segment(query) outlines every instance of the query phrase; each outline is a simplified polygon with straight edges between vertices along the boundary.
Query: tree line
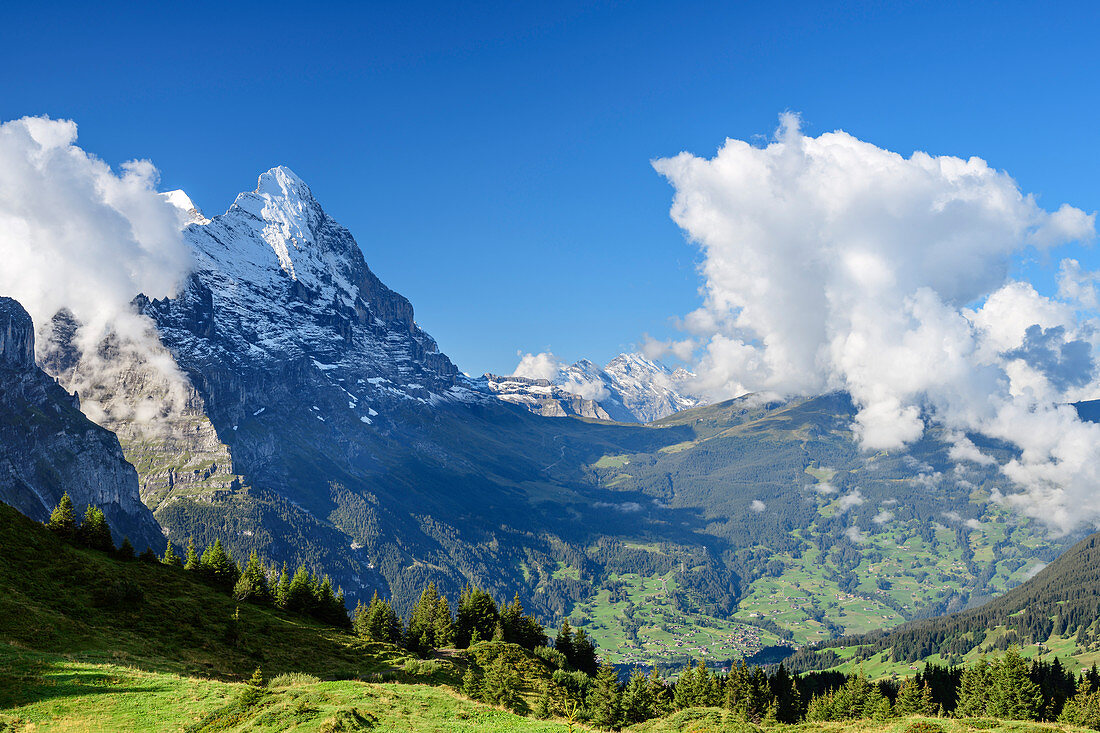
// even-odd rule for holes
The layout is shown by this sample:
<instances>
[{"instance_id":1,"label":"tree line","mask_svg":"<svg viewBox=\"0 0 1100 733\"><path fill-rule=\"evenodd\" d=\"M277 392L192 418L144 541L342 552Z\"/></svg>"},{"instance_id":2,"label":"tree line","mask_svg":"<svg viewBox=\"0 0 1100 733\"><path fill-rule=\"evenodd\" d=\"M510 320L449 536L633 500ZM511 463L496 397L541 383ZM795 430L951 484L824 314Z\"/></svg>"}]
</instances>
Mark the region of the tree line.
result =
<instances>
[{"instance_id":1,"label":"tree line","mask_svg":"<svg viewBox=\"0 0 1100 733\"><path fill-rule=\"evenodd\" d=\"M973 718L1063 722L1100 730L1100 675L1095 666L1077 677L1058 661L1025 660L1014 646L999 657L981 658L969 666L929 666L909 679L872 681L861 672L850 674L831 671L792 675L781 664L768 670L743 663L725 673L717 673L702 664L686 666L675 681L666 681L656 669L648 674L636 671L624 683L611 665L601 664L593 677L580 681L557 670L544 686L534 710L535 716L566 715L606 729L617 729L689 708L708 707L724 709L743 722L766 725L812 722L870 720L881 722L913 716Z\"/></svg>"}]
</instances>

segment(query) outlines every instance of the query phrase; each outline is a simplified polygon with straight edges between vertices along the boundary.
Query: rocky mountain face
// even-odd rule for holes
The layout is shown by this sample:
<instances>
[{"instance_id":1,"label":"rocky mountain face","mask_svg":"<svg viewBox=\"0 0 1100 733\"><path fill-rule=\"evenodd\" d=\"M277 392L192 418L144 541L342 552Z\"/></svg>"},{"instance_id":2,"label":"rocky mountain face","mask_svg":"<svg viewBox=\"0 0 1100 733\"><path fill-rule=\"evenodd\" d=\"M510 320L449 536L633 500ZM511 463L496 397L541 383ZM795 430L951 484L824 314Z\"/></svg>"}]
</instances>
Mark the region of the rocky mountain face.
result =
<instances>
[{"instance_id":1,"label":"rocky mountain face","mask_svg":"<svg viewBox=\"0 0 1100 733\"><path fill-rule=\"evenodd\" d=\"M569 505L590 506L582 467L624 441L637 448L654 440L643 432L545 420L494 398L480 381L464 377L416 322L411 304L376 278L351 234L325 213L303 181L283 167L262 174L254 191L242 193L225 214L207 219L181 194L169 197L191 220L184 232L196 265L177 297L158 300L136 297L133 315L148 327L142 336L119 329L90 353L78 347L80 325L61 312L41 332L41 363L68 388L80 391L87 415L116 432L140 476L141 492L173 543L227 541L237 556L255 548L272 560L304 563L332 574L352 598L378 590L404 602L429 579L456 593L469 578L510 596L532 570L517 565L514 558L549 549L547 529L567 524L573 533L606 517L572 516ZM552 573L552 560L538 562Z\"/></svg>"},{"instance_id":2,"label":"rocky mountain face","mask_svg":"<svg viewBox=\"0 0 1100 733\"><path fill-rule=\"evenodd\" d=\"M35 334L31 318L17 301L0 296L0 499L34 519L45 520L66 491L79 511L89 504L102 508L118 542L126 535L137 548L149 546L162 551L164 539L151 513L139 497L137 473L125 459L117 437L87 419L80 411L78 400L37 367L35 360Z\"/></svg>"},{"instance_id":3,"label":"rocky mountain face","mask_svg":"<svg viewBox=\"0 0 1100 733\"><path fill-rule=\"evenodd\" d=\"M541 379L518 375L504 376L487 374L484 378L486 389L505 401L522 406L539 415L557 417L572 415L604 420L647 423L705 403L702 399L688 394L688 385L693 375L682 367L674 371L637 353L623 353L601 368L587 359L560 368L553 379Z\"/></svg>"}]
</instances>

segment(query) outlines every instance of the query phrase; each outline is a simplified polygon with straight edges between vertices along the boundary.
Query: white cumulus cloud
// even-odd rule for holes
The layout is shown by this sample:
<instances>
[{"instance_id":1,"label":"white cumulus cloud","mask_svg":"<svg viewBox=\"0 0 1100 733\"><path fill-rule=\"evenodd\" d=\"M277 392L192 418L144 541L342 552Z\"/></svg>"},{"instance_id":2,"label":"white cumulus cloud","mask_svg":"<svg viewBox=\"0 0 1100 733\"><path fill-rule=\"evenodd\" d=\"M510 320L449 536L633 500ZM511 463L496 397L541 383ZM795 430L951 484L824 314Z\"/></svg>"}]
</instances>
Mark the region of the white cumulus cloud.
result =
<instances>
[{"instance_id":1,"label":"white cumulus cloud","mask_svg":"<svg viewBox=\"0 0 1100 733\"><path fill-rule=\"evenodd\" d=\"M991 462L966 435L980 434L1018 446L1020 455L1002 468L1015 487L1003 501L1062 530L1100 519L1100 497L1088 488L1100 480L1100 426L1082 423L1066 402L1098 393L1094 356L1098 341L1095 315L1081 312L1096 304L1095 277L1070 260L1062 264L1058 296L1042 296L1028 283L1008 281L1011 264L1023 254L1095 238L1095 217L1069 205L1045 210L1006 173L975 157L967 159L916 152L906 157L838 131L811 137L802 134L797 116L785 114L774 140L762 147L730 138L710 160L685 153L653 162L676 190L670 215L701 249L704 304L682 321L699 345L696 388L716 399L763 391L793 396L845 389L858 407L853 429L865 450L894 450L921 437L930 420L951 431L955 461Z\"/></svg>"},{"instance_id":2,"label":"white cumulus cloud","mask_svg":"<svg viewBox=\"0 0 1100 733\"><path fill-rule=\"evenodd\" d=\"M551 352L541 352L537 354L520 352L521 360L513 372L512 376L518 376L536 379L544 379L552 381L558 378L564 364Z\"/></svg>"}]
</instances>

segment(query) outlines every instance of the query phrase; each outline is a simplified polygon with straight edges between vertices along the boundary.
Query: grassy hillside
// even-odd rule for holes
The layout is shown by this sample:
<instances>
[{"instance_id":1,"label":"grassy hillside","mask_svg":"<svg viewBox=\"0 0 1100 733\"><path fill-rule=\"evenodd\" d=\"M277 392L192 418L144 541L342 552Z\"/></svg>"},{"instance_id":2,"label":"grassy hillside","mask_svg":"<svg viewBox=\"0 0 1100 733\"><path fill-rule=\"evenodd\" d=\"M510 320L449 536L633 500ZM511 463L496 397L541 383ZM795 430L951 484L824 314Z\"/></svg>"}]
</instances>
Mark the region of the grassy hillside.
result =
<instances>
[{"instance_id":1,"label":"grassy hillside","mask_svg":"<svg viewBox=\"0 0 1100 733\"><path fill-rule=\"evenodd\" d=\"M505 642L481 642L464 651L443 650L427 661L418 659L393 646L366 642L347 633L291 614L235 602L181 570L137 560L121 561L99 552L73 547L6 506L0 505L0 726L0 730L367 731L561 731L584 728L559 720L544 721L474 702L454 691L465 684L463 672L479 670L487 687L493 669L510 670L514 709L531 714L552 688L556 695L578 680L576 674L557 669L546 659L555 653L533 654ZM791 730L858 730L906 733L944 733L972 729L1007 731L1072 730L1064 727L984 722L931 721L908 718L887 723L801 724ZM633 728L639 731L751 731L759 728L732 719L732 713L675 703L681 710ZM1063 583L1042 578L1038 592L1068 601L1088 599L1062 587ZM582 682L588 689L584 702L593 719L600 703L599 678ZM258 684L248 678L258 666L266 679ZM1080 562L1093 563L1094 542Z\"/></svg>"},{"instance_id":2,"label":"grassy hillside","mask_svg":"<svg viewBox=\"0 0 1100 733\"><path fill-rule=\"evenodd\" d=\"M363 682L354 680L322 681L302 675L275 678L254 703L248 700L249 685L147 670L119 664L92 664L55 656L14 651L0 644L0 667L23 670L17 683L20 699L0 701L0 730L123 731L330 731L398 730L403 731L463 731L548 733L567 729L563 723L537 721L466 700L445 688L426 685Z\"/></svg>"},{"instance_id":3,"label":"grassy hillside","mask_svg":"<svg viewBox=\"0 0 1100 733\"><path fill-rule=\"evenodd\" d=\"M0 725L0 730L325 730L425 730L548 731L565 729L466 700L454 692L470 659L483 668L505 654L519 670L519 695L529 700L550 675L548 664L510 643L482 642L464 654L449 650L423 661L392 645L371 642L293 614L237 602L179 569L137 560L121 561L106 554L70 545L10 507L0 504ZM272 682L255 701L243 705L250 688L246 681L258 666Z\"/></svg>"},{"instance_id":4,"label":"grassy hillside","mask_svg":"<svg viewBox=\"0 0 1100 733\"><path fill-rule=\"evenodd\" d=\"M146 669L207 676L227 680L247 678L258 664L270 675L291 671L307 672L326 677L364 677L382 672L400 664L404 655L394 648L363 642L346 633L294 615L233 601L230 597L204 585L183 572L157 563L118 561L102 553L69 545L6 505L0 504L0 640L15 649L64 654L71 658L131 665ZM239 607L239 621L232 620Z\"/></svg>"}]
</instances>

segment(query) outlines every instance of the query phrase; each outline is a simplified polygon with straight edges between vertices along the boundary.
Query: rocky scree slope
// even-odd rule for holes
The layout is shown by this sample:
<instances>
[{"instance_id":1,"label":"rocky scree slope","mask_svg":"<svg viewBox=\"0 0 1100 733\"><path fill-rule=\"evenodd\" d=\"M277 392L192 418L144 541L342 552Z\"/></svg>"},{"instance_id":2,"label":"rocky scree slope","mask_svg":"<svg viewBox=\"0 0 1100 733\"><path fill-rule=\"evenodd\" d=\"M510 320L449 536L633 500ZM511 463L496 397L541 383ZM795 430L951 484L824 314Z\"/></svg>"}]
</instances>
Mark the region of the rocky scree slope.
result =
<instances>
[{"instance_id":1,"label":"rocky scree slope","mask_svg":"<svg viewBox=\"0 0 1100 733\"><path fill-rule=\"evenodd\" d=\"M161 551L165 542L155 519L140 499L136 471L125 459L116 436L87 419L80 411L77 397L67 392L35 365L35 335L31 318L19 303L10 298L0 296L0 499L36 520L46 520L64 493L68 492L78 512L89 504L102 508L118 543L126 535L137 548L149 546Z\"/></svg>"}]
</instances>

